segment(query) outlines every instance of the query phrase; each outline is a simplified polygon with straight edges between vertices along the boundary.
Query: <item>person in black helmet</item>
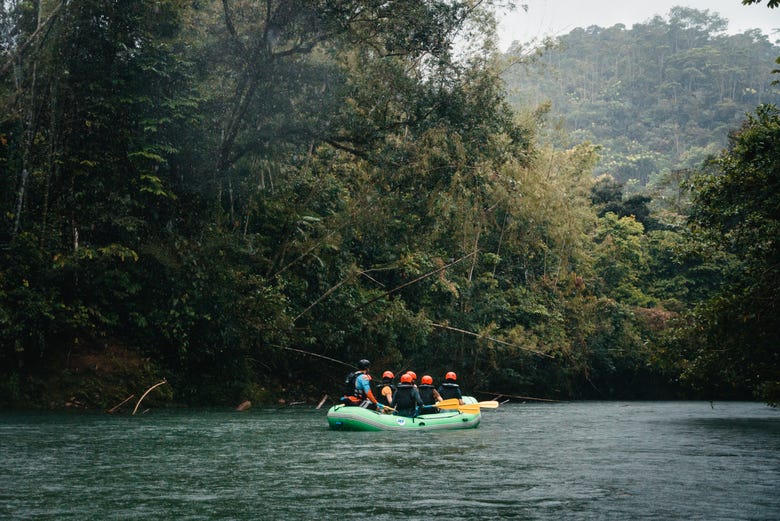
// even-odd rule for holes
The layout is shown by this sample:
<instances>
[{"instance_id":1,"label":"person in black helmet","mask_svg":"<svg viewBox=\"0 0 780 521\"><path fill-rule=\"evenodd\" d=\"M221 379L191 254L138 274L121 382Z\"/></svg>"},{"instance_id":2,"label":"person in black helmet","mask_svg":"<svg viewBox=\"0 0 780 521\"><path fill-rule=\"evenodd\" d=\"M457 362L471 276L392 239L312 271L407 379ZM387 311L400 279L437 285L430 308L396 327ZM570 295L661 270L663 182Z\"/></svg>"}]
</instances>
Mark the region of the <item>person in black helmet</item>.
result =
<instances>
[{"instance_id":1,"label":"person in black helmet","mask_svg":"<svg viewBox=\"0 0 780 521\"><path fill-rule=\"evenodd\" d=\"M343 404L353 406L370 407L382 410L384 406L376 400L371 389L369 372L370 362L366 359L361 359L358 363L358 370L349 374L345 380L345 386L344 395L340 400Z\"/></svg>"}]
</instances>

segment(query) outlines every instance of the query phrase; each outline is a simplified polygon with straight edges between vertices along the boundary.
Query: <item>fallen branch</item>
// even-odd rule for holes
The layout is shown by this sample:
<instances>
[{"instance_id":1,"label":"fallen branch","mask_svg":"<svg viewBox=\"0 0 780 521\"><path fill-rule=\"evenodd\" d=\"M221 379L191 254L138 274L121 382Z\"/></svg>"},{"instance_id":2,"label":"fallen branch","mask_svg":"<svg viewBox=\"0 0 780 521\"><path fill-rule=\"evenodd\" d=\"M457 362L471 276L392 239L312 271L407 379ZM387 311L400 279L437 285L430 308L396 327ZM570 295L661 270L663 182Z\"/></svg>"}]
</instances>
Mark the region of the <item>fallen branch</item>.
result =
<instances>
[{"instance_id":1,"label":"fallen branch","mask_svg":"<svg viewBox=\"0 0 780 521\"><path fill-rule=\"evenodd\" d=\"M530 397L526 396L510 395L501 393L497 393L485 391L480 391L478 390L474 392L493 396L497 399L503 397L515 399L536 401L549 402L554 402L558 404L559 400L540 398Z\"/></svg>"},{"instance_id":2,"label":"fallen branch","mask_svg":"<svg viewBox=\"0 0 780 521\"><path fill-rule=\"evenodd\" d=\"M114 413L125 404L129 401L135 397L135 394L131 394L131 395L124 399L123 401L111 408L106 411L107 413L112 414Z\"/></svg>"},{"instance_id":3,"label":"fallen branch","mask_svg":"<svg viewBox=\"0 0 780 521\"><path fill-rule=\"evenodd\" d=\"M316 407L317 410L319 410L327 399L328 399L328 395L326 394L325 394L320 401Z\"/></svg>"},{"instance_id":4,"label":"fallen branch","mask_svg":"<svg viewBox=\"0 0 780 521\"><path fill-rule=\"evenodd\" d=\"M404 288L417 283L431 276L441 272L458 263L474 255L478 252L474 251L448 264L440 267L434 270L396 287L364 303L356 308L356 310L361 309L378 300L386 297Z\"/></svg>"},{"instance_id":5,"label":"fallen branch","mask_svg":"<svg viewBox=\"0 0 780 521\"><path fill-rule=\"evenodd\" d=\"M316 357L328 360L351 368L355 368L355 366L339 360L316 353L311 352L295 348L290 347L278 346L273 347L281 347L282 349L296 352Z\"/></svg>"},{"instance_id":6,"label":"fallen branch","mask_svg":"<svg viewBox=\"0 0 780 521\"><path fill-rule=\"evenodd\" d=\"M146 396L153 390L158 387L167 383L167 379L163 379L162 381L154 385L148 389L147 390L138 401L133 411L132 415L135 415L141 403Z\"/></svg>"},{"instance_id":7,"label":"fallen branch","mask_svg":"<svg viewBox=\"0 0 780 521\"><path fill-rule=\"evenodd\" d=\"M432 326L465 334L497 343L527 351L549 358L553 359L553 356L539 351L514 344L488 336L453 327L441 324L431 323Z\"/></svg>"}]
</instances>

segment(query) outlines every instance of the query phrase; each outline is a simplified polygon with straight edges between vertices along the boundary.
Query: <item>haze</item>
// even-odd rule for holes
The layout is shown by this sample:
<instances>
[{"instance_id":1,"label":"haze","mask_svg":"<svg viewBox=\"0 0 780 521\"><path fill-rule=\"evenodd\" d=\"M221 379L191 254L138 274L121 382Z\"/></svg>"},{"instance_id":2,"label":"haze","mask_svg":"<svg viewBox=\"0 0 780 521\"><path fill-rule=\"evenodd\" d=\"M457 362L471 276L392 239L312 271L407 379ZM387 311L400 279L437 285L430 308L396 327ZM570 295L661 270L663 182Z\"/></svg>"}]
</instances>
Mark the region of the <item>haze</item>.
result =
<instances>
[{"instance_id":1,"label":"haze","mask_svg":"<svg viewBox=\"0 0 780 521\"><path fill-rule=\"evenodd\" d=\"M501 21L499 26L500 48L504 52L513 41L527 42L534 39L540 40L545 37L565 34L578 27L586 27L594 25L609 27L622 22L629 29L633 24L648 21L658 14L666 19L671 8L675 6L683 6L717 13L729 21L728 32L734 34L750 29L760 29L774 41L780 37L780 9L769 9L765 3L757 5L742 5L741 0L716 0L674 1L658 0L651 2L628 2L624 0L521 0L517 3L527 5L527 12L520 7L509 13L505 12L498 17Z\"/></svg>"}]
</instances>

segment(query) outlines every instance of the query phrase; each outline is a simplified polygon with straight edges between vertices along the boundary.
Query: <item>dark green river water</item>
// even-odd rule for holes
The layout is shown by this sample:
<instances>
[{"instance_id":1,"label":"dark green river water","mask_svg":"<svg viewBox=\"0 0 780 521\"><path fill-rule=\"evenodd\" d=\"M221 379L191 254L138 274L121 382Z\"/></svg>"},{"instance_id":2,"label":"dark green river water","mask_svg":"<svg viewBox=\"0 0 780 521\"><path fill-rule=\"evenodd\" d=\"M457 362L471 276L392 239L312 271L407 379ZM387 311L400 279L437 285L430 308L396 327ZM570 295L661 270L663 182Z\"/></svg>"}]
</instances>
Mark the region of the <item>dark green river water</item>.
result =
<instances>
[{"instance_id":1,"label":"dark green river water","mask_svg":"<svg viewBox=\"0 0 780 521\"><path fill-rule=\"evenodd\" d=\"M110 520L125 519L210 520L481 519L570 520L591 519L780 520L780 411L759 404L710 402L581 402L552 404L510 404L484 412L481 426L475 430L420 433L357 433L328 431L324 409L292 408L278 410L222 411L153 411L137 416L115 416L102 414L0 413L0 520Z\"/></svg>"}]
</instances>

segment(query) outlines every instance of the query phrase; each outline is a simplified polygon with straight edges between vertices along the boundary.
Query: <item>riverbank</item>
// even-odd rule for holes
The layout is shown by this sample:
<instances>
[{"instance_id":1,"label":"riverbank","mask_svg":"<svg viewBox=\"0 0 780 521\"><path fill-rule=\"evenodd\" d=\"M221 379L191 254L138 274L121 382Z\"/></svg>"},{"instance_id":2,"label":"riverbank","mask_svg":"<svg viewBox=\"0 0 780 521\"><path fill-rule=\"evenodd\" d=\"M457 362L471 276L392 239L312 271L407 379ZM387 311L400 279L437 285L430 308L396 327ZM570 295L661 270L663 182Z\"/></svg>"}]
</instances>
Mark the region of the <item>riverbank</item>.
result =
<instances>
[{"instance_id":1,"label":"riverbank","mask_svg":"<svg viewBox=\"0 0 780 521\"><path fill-rule=\"evenodd\" d=\"M68 410L103 411L120 414L130 413L147 390L164 381L145 396L143 402L144 408L184 408L192 405L238 407L247 402L254 406L274 406L305 403L318 404L327 393L316 386L299 383L266 382L262 385L254 384L233 401L222 398L194 403L177 393L176 379L169 376L152 358L140 356L138 352L115 345L108 345L101 348L74 348L42 368L33 372L27 372L22 369L0 373L0 410Z\"/></svg>"}]
</instances>

